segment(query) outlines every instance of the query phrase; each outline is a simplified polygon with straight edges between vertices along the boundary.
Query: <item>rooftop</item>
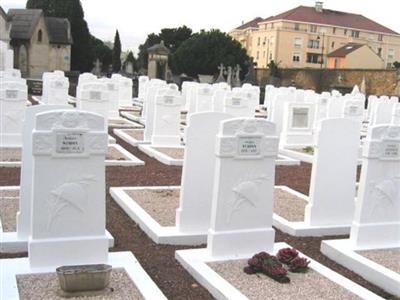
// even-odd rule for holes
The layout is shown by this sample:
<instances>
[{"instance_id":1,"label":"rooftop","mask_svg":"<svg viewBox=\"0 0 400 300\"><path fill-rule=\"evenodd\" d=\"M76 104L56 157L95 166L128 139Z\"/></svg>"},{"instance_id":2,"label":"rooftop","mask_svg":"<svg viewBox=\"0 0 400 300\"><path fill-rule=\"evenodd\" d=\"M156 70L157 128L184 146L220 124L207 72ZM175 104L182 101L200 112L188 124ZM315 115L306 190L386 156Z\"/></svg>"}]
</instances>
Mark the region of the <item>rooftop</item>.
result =
<instances>
[{"instance_id":1,"label":"rooftop","mask_svg":"<svg viewBox=\"0 0 400 300\"><path fill-rule=\"evenodd\" d=\"M367 45L364 44L350 43L347 44L339 48L328 54L328 57L345 57L349 54L360 48Z\"/></svg>"},{"instance_id":2,"label":"rooftop","mask_svg":"<svg viewBox=\"0 0 400 300\"><path fill-rule=\"evenodd\" d=\"M234 29L239 30L245 30L243 29L258 27L258 23L264 20L262 19L264 18L258 17L248 22L243 24L240 26Z\"/></svg>"}]
</instances>

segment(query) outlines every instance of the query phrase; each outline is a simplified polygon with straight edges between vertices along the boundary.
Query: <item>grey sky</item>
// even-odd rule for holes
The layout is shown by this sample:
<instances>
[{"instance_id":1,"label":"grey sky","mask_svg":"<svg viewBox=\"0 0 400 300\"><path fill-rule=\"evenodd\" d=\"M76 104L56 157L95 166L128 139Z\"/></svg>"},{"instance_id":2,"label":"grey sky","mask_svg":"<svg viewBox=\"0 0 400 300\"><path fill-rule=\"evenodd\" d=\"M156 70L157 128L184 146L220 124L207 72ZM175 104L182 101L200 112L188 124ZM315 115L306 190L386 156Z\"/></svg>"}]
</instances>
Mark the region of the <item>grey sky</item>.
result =
<instances>
[{"instance_id":1,"label":"grey sky","mask_svg":"<svg viewBox=\"0 0 400 300\"><path fill-rule=\"evenodd\" d=\"M277 1L257 0L238 1L232 0L203 0L199 1L169 0L136 1L132 0L81 0L85 13L85 18L88 23L91 33L102 40L113 40L116 28L120 31L123 49L133 49L136 53L138 45L143 43L148 33L157 32L164 27L175 27L186 25L196 31L203 29L218 28L224 31L228 31L241 24L242 21L247 21L255 17L266 17L280 13L300 5L313 6L315 2L311 0L281 0ZM361 14L400 33L400 19L398 14L400 6L397 0L382 0L378 1L366 0L327 0L323 2L325 8ZM25 6L26 0L1 0L1 5L6 11L10 8L21 8Z\"/></svg>"}]
</instances>

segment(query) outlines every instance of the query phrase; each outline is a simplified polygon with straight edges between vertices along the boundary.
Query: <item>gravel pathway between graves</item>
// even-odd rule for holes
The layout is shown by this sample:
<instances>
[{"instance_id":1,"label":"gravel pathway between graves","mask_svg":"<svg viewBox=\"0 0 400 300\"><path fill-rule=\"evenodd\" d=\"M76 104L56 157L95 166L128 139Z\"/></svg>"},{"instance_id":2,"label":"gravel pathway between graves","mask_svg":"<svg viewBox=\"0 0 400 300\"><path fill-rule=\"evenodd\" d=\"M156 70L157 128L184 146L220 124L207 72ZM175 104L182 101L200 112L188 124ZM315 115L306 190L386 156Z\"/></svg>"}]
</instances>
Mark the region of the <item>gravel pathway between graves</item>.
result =
<instances>
[{"instance_id":1,"label":"gravel pathway between graves","mask_svg":"<svg viewBox=\"0 0 400 300\"><path fill-rule=\"evenodd\" d=\"M16 197L4 197L0 194L0 218L3 232L15 232L16 230L16 216L18 211L19 205L19 200L18 196Z\"/></svg>"},{"instance_id":2,"label":"gravel pathway between graves","mask_svg":"<svg viewBox=\"0 0 400 300\"><path fill-rule=\"evenodd\" d=\"M376 250L362 251L358 251L357 253L393 271L400 274L400 248L394 248L392 249L384 249Z\"/></svg>"},{"instance_id":3,"label":"gravel pathway between graves","mask_svg":"<svg viewBox=\"0 0 400 300\"><path fill-rule=\"evenodd\" d=\"M184 148L177 148L159 147L155 147L154 149L174 159L183 159L184 155Z\"/></svg>"},{"instance_id":4,"label":"gravel pathway between graves","mask_svg":"<svg viewBox=\"0 0 400 300\"><path fill-rule=\"evenodd\" d=\"M137 203L154 219L162 226L175 226L176 214L176 210L179 206L180 189L173 190L169 189L157 190L147 189L145 190L132 190L126 191L129 196Z\"/></svg>"},{"instance_id":5,"label":"gravel pathway between graves","mask_svg":"<svg viewBox=\"0 0 400 300\"><path fill-rule=\"evenodd\" d=\"M59 285L58 279L56 273L40 273L42 274L22 275L17 275L17 285L20 295L20 300L40 300L44 299L59 300L66 299L58 295ZM135 300L144 299L139 291L129 277L125 270L121 268L117 268L112 270L110 278L110 284L105 294L96 296L86 297L72 297L67 299L84 299L102 300L106 299L113 300L123 300L130 299Z\"/></svg>"},{"instance_id":6,"label":"gravel pathway between graves","mask_svg":"<svg viewBox=\"0 0 400 300\"><path fill-rule=\"evenodd\" d=\"M362 299L351 293L344 288L329 280L327 278L312 270L304 274L294 273L287 273L291 281L289 284L282 284L277 282L265 275L259 274L249 275L243 272L243 269L247 264L246 260L239 260L235 261L230 261L207 263L211 268L251 300L259 300L272 299L287 300L298 299L309 300L313 299L336 300L341 299L345 300L358 299Z\"/></svg>"},{"instance_id":7,"label":"gravel pathway between graves","mask_svg":"<svg viewBox=\"0 0 400 300\"><path fill-rule=\"evenodd\" d=\"M284 218L289 221L294 222L300 222L304 221L304 213L307 202L303 199L292 194L282 189L276 188L274 191L274 213Z\"/></svg>"},{"instance_id":8,"label":"gravel pathway between graves","mask_svg":"<svg viewBox=\"0 0 400 300\"><path fill-rule=\"evenodd\" d=\"M123 131L125 133L137 140L139 141L143 141L144 139L144 130L142 129L135 130L133 129L127 129Z\"/></svg>"},{"instance_id":9,"label":"gravel pathway between graves","mask_svg":"<svg viewBox=\"0 0 400 300\"><path fill-rule=\"evenodd\" d=\"M13 162L17 161L21 161L21 148L0 148L0 161Z\"/></svg>"},{"instance_id":10,"label":"gravel pathway between graves","mask_svg":"<svg viewBox=\"0 0 400 300\"><path fill-rule=\"evenodd\" d=\"M113 147L108 147L108 151L106 155L106 160L113 160L122 161L127 160L125 156L117 149Z\"/></svg>"},{"instance_id":11,"label":"gravel pathway between graves","mask_svg":"<svg viewBox=\"0 0 400 300\"><path fill-rule=\"evenodd\" d=\"M109 187L146 186L173 186L180 185L182 168L178 166L167 166L141 152L137 147L133 147L116 137L117 143L137 157L145 162L145 166L125 167L113 166L106 169L107 187L107 228L114 237L116 245L111 251L131 251L139 261L142 266L162 291L168 299L193 300L214 299L200 284L199 285L175 259L175 250L197 248L190 247L163 245L157 245L129 218L111 197L108 191ZM349 270L337 264L323 255L320 251L320 244L322 239L335 239L348 238L346 236L303 238L293 237L276 230L276 242L285 242L298 249L303 253L337 272L387 299L400 299L390 295ZM276 166L276 185L286 185L304 194L308 195L311 165L302 162L300 166ZM20 175L20 168L0 168L0 186L13 185L19 185ZM27 252L17 254L0 254L0 258L6 258L27 257Z\"/></svg>"}]
</instances>

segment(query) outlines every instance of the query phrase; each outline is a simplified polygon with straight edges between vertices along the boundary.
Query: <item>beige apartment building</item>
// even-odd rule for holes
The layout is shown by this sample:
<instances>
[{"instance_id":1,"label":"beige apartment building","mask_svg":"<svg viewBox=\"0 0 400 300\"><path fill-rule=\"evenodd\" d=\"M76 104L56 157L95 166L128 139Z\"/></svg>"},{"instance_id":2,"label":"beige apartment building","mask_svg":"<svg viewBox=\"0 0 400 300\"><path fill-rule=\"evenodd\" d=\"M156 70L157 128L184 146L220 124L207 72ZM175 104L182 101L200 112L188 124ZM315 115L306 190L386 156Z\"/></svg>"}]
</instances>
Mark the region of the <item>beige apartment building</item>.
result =
<instances>
[{"instance_id":1,"label":"beige apartment building","mask_svg":"<svg viewBox=\"0 0 400 300\"><path fill-rule=\"evenodd\" d=\"M327 58L330 53L344 46L349 43L366 44L382 58L384 68L391 68L395 61L400 61L400 34L361 15L331 10L323 8L322 2L316 2L315 7L300 6L281 14L264 19L259 17L236 28L229 33L234 39L240 42L257 64L257 68L266 68L271 59L283 68L325 68L327 64ZM360 59L360 65L354 68L367 68L362 64L364 60Z\"/></svg>"}]
</instances>

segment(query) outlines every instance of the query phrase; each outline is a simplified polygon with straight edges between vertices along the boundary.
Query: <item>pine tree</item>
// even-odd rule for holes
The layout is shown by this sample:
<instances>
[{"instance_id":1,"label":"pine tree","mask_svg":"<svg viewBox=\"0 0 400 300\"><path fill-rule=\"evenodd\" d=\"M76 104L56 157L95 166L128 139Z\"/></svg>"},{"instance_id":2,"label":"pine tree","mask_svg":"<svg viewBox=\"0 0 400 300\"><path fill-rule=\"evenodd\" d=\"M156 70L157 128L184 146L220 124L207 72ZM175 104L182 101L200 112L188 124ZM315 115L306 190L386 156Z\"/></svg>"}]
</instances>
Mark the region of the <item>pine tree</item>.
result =
<instances>
[{"instance_id":1,"label":"pine tree","mask_svg":"<svg viewBox=\"0 0 400 300\"><path fill-rule=\"evenodd\" d=\"M91 42L91 36L86 22L84 19L84 12L80 0L28 0L26 7L29 8L43 9L45 16L67 18L70 23L73 42L71 49L71 70L78 70L82 72L86 72L92 70L94 58Z\"/></svg>"},{"instance_id":2,"label":"pine tree","mask_svg":"<svg viewBox=\"0 0 400 300\"><path fill-rule=\"evenodd\" d=\"M119 33L117 29L114 40L114 45L112 55L112 59L113 71L114 73L118 73L121 69L121 43Z\"/></svg>"}]
</instances>

